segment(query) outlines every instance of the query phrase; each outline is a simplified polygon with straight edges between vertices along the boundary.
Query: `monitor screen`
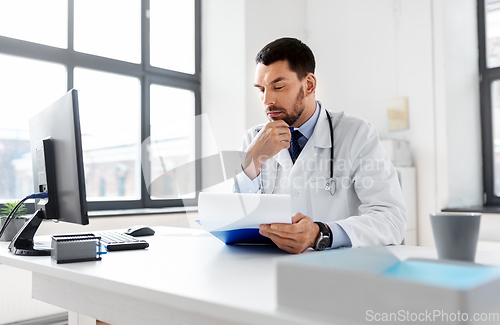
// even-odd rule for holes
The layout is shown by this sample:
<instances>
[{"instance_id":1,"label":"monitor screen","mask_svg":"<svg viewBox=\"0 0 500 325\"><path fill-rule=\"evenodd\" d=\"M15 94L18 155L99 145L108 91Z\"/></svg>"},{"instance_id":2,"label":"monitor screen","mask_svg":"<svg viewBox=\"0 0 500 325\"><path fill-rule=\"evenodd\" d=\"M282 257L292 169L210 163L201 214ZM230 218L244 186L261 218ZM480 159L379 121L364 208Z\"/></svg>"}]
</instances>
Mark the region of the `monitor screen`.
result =
<instances>
[{"instance_id":1,"label":"monitor screen","mask_svg":"<svg viewBox=\"0 0 500 325\"><path fill-rule=\"evenodd\" d=\"M33 167L34 193L46 192L48 197L37 200L35 213L17 234L9 246L10 251L19 255L50 255L50 249L35 247L33 240L35 233L43 219L51 219L84 225L89 224L86 196L78 101L77 91L73 89L58 100L40 112L29 120L31 150Z\"/></svg>"},{"instance_id":2,"label":"monitor screen","mask_svg":"<svg viewBox=\"0 0 500 325\"><path fill-rule=\"evenodd\" d=\"M72 89L61 98L40 112L29 120L30 139L34 181L34 193L41 192L48 192L48 199L39 199L35 209L43 209L45 213L44 218L85 225L89 224L87 208L81 138L77 89Z\"/></svg>"}]
</instances>

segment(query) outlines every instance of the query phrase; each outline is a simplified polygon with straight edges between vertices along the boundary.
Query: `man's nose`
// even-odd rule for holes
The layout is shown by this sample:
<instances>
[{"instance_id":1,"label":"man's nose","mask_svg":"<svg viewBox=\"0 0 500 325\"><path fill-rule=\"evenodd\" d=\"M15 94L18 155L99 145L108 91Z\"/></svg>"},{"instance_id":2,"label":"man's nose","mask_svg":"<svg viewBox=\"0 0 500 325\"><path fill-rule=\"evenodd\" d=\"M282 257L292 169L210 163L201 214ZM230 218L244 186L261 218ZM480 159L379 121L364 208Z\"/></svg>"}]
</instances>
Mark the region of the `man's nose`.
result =
<instances>
[{"instance_id":1,"label":"man's nose","mask_svg":"<svg viewBox=\"0 0 500 325\"><path fill-rule=\"evenodd\" d=\"M273 93L266 90L263 94L262 96L262 100L265 107L270 106L275 104L276 99L274 94Z\"/></svg>"}]
</instances>

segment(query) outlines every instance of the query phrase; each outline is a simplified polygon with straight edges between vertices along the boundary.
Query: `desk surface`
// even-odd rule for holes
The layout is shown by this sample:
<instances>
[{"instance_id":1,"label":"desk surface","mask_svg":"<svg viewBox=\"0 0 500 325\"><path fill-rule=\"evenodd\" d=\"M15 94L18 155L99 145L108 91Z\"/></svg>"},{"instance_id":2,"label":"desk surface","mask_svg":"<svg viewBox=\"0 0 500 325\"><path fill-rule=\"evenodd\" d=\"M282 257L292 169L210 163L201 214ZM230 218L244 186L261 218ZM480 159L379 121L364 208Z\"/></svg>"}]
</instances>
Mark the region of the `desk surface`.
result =
<instances>
[{"instance_id":1,"label":"desk surface","mask_svg":"<svg viewBox=\"0 0 500 325\"><path fill-rule=\"evenodd\" d=\"M214 323L247 324L300 324L321 323L299 313L295 314L280 310L277 305L276 280L276 261L281 258L294 258L289 254L284 252L275 247L265 246L227 246L211 235L201 230L181 228L156 227L156 236L144 237L151 245L145 250L110 252L103 256L102 261L65 264L58 264L49 257L37 257L15 256L7 251L8 243L0 243L0 263L31 271L36 275L52 278L54 284L60 283L67 287L74 284L76 288L85 287L104 298L109 294L132 299L129 307L133 309L138 302L167 308L170 313L193 314L215 320ZM413 257L436 258L435 248L409 246L388 247L394 254L402 259ZM499 253L479 253L476 261L480 263L500 265ZM109 322L120 321L119 315L112 315L111 311L100 310L88 315ZM80 313L89 312L88 307L83 310L73 310ZM307 251L302 254L322 254L319 252ZM128 315L131 324L133 317ZM117 299L118 305L123 300ZM61 305L64 309L70 307Z\"/></svg>"}]
</instances>

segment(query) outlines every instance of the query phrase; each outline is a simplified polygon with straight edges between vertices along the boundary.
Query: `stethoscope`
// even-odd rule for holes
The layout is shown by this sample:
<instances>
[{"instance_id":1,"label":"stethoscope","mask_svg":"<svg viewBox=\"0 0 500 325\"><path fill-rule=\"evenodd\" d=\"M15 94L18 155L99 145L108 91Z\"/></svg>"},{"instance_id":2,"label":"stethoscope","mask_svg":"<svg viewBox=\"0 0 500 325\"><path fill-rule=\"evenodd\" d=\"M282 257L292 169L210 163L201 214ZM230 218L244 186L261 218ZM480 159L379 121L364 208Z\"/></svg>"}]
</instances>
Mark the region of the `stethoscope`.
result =
<instances>
[{"instance_id":1,"label":"stethoscope","mask_svg":"<svg viewBox=\"0 0 500 325\"><path fill-rule=\"evenodd\" d=\"M324 190L329 192L332 196L335 194L336 190L336 182L333 176L334 168L334 134L332 120L330 113L325 109L325 113L326 113L329 125L330 136L331 144L329 167L329 178L325 185L325 186ZM262 176L261 178L261 193L264 193L264 187L262 183ZM274 192L274 188L276 187L277 176L274 177L276 177L274 186L272 192Z\"/></svg>"},{"instance_id":2,"label":"stethoscope","mask_svg":"<svg viewBox=\"0 0 500 325\"><path fill-rule=\"evenodd\" d=\"M331 141L330 160L329 180L328 181L325 186L325 190L331 192L329 193L333 196L335 194L336 190L336 183L334 177L333 179L334 165L334 134L333 130L332 119L330 114L325 108L325 113L326 113L329 124L330 137Z\"/></svg>"}]
</instances>

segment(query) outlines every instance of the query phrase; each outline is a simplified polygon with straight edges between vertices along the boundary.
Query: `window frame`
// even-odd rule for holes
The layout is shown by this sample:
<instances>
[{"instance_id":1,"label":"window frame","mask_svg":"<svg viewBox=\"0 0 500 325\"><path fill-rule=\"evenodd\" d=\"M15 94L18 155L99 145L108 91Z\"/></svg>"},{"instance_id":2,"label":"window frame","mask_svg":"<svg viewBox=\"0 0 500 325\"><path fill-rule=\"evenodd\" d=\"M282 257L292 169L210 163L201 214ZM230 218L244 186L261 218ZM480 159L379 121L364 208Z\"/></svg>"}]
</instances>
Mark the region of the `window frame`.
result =
<instances>
[{"instance_id":1,"label":"window frame","mask_svg":"<svg viewBox=\"0 0 500 325\"><path fill-rule=\"evenodd\" d=\"M24 58L56 63L65 66L67 70L67 90L73 89L74 71L76 67L123 75L137 78L141 84L141 144L150 136L150 85L155 84L193 91L195 98L195 115L201 115L201 0L194 0L195 16L195 74L189 74L150 66L150 42L149 35L150 29L149 16L150 0L141 0L141 63L138 64L74 51L74 0L68 0L68 48L59 48L12 38L0 36L0 53ZM112 201L108 200L88 201L88 211L176 207L193 206L197 204L197 193L194 199L172 199L152 200L149 195L144 178L141 172L140 182L141 190L141 198L137 200L124 200ZM201 154L201 131L199 126L195 126L196 132L195 136L196 180L196 194L201 188L201 167L199 161ZM29 211L34 211L33 204L28 204ZM149 165L141 168L149 168Z\"/></svg>"},{"instance_id":2,"label":"window frame","mask_svg":"<svg viewBox=\"0 0 500 325\"><path fill-rule=\"evenodd\" d=\"M483 184L484 194L483 204L486 206L496 206L500 205L500 197L496 196L494 192L494 151L493 132L492 115L491 88L492 82L500 78L500 67L496 68L488 68L487 63L486 19L485 0L477 0L478 24L479 65L480 79L480 101L482 137L483 167Z\"/></svg>"}]
</instances>

